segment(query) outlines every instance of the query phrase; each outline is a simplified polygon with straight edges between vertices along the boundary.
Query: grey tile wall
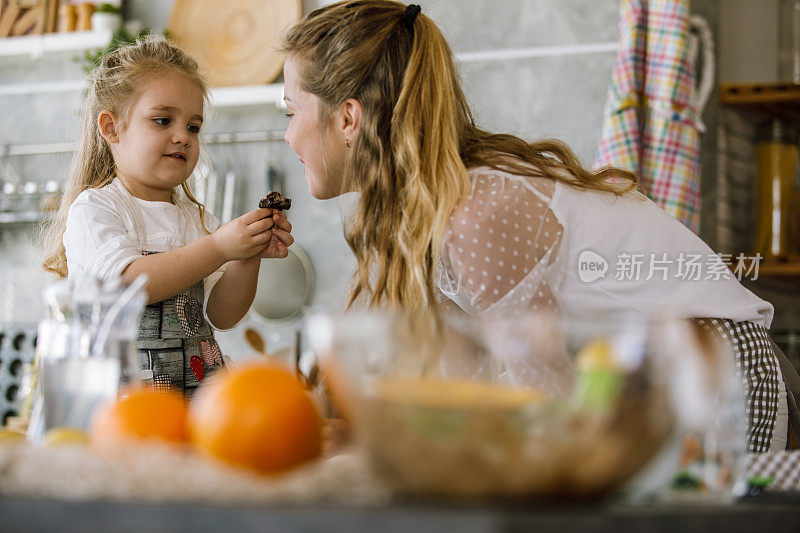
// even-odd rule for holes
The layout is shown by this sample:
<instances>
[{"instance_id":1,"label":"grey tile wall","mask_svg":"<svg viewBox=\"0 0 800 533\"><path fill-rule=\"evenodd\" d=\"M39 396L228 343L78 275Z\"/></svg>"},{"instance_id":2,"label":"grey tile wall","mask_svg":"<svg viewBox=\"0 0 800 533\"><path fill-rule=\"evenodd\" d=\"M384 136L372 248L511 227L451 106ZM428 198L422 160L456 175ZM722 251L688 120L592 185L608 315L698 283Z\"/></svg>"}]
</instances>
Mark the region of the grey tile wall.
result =
<instances>
[{"instance_id":1,"label":"grey tile wall","mask_svg":"<svg viewBox=\"0 0 800 533\"><path fill-rule=\"evenodd\" d=\"M506 62L466 63L462 69L462 75L470 102L479 124L489 130L509 132L527 139L543 137L555 137L567 142L588 166L592 164L599 140L603 116L603 105L615 58L614 54L600 54L520 59Z\"/></svg>"},{"instance_id":2,"label":"grey tile wall","mask_svg":"<svg viewBox=\"0 0 800 533\"><path fill-rule=\"evenodd\" d=\"M464 63L462 73L466 92L480 124L487 129L509 132L531 139L544 136L556 136L571 144L585 163L591 165L599 137L604 100L614 60L614 52L594 54ZM424 13L432 17L441 27L456 53L503 49L616 41L618 0L419 0ZM342 235L341 218L350 199L322 202L310 198L297 159L286 146L278 142L271 147L278 166L286 175L286 193L295 199L291 215L297 242L310 254L319 282L313 303L323 305L339 305L346 294L354 263ZM58 142L75 139L79 93L0 97L0 143ZM241 210L252 208L263 193L265 167L270 154L262 143L229 147L210 147L211 158L221 163L225 157L236 159L247 190ZM285 129L286 121L281 112L267 106L216 109L208 127L209 132ZM83 76L79 65L68 60L55 63L45 60L0 68L0 85L28 81L77 79ZM247 317L239 328L220 334L220 343L235 359L254 355L242 342L242 329L247 326L258 327L267 337L268 344L277 349L291 344L296 325L262 327ZM61 156L21 157L13 163L26 178L42 181L66 176L68 158ZM126 2L127 16L158 30L165 28L172 2L160 0L130 0ZM29 238L10 236L7 229L5 238L0 234L0 276L9 279L6 267L21 257L17 252ZM14 275L33 279L32 286L42 282L34 274L36 263L33 259L25 272L15 271ZM303 0L304 13L324 3L319 0ZM33 307L32 315L42 311L27 297L19 303ZM0 308L0 321L14 319Z\"/></svg>"},{"instance_id":3,"label":"grey tile wall","mask_svg":"<svg viewBox=\"0 0 800 533\"><path fill-rule=\"evenodd\" d=\"M618 0L511 0L483 1L443 0L420 0L421 10L435 21L445 34L455 52L494 49L521 48L610 41L616 41L617 35Z\"/></svg>"},{"instance_id":4,"label":"grey tile wall","mask_svg":"<svg viewBox=\"0 0 800 533\"><path fill-rule=\"evenodd\" d=\"M701 208L700 235L714 250L718 249L716 240L717 210L716 204L717 200L717 131L719 120L718 91L716 82L715 88L709 98L709 102L703 114L706 130L701 139ZM715 50L720 51L719 26L720 9L718 0L694 0L692 4L693 13L704 18L708 23L713 33ZM719 80L720 62L719 52L716 56L717 65L714 71L715 78Z\"/></svg>"}]
</instances>

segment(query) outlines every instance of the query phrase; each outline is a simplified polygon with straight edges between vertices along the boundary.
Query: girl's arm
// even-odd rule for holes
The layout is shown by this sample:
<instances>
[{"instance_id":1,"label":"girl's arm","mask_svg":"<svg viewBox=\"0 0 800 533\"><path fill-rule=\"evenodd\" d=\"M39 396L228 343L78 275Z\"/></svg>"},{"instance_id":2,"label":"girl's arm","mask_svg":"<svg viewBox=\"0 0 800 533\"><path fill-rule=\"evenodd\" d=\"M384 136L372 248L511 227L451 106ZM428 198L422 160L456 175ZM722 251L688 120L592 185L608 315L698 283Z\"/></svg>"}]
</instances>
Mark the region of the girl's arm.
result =
<instances>
[{"instance_id":1,"label":"girl's arm","mask_svg":"<svg viewBox=\"0 0 800 533\"><path fill-rule=\"evenodd\" d=\"M217 329L229 329L239 322L248 310L254 299L261 258L258 254L253 258L229 262L223 274L214 286L208 299L206 311L208 318Z\"/></svg>"},{"instance_id":2,"label":"girl's arm","mask_svg":"<svg viewBox=\"0 0 800 533\"><path fill-rule=\"evenodd\" d=\"M288 248L293 242L293 238L290 233L292 225L281 212L275 211L273 219L275 225L271 231L272 236L269 242L256 256L245 259L229 262L223 274L213 288L209 297L206 310L207 315L212 324L219 329L227 329L233 327L245 315L253 301L255 295L260 264L262 258L282 258L288 255Z\"/></svg>"},{"instance_id":3,"label":"girl's arm","mask_svg":"<svg viewBox=\"0 0 800 533\"><path fill-rule=\"evenodd\" d=\"M129 283L142 273L148 274L149 279L145 288L148 294L148 304L155 303L178 294L206 277L228 261L250 258L262 252L272 238L272 230L273 222L271 209L256 209L224 225L214 233L203 237L188 245L167 252L143 256L130 263L122 273L122 280ZM256 266L255 273L256 277L258 270Z\"/></svg>"},{"instance_id":4,"label":"girl's arm","mask_svg":"<svg viewBox=\"0 0 800 533\"><path fill-rule=\"evenodd\" d=\"M225 261L223 253L214 243L213 235L207 235L190 244L171 251L143 256L133 261L122 273L122 282L129 283L142 273L146 273L149 279L145 287L148 295L148 304L156 303L180 293L212 273L220 267Z\"/></svg>"}]
</instances>

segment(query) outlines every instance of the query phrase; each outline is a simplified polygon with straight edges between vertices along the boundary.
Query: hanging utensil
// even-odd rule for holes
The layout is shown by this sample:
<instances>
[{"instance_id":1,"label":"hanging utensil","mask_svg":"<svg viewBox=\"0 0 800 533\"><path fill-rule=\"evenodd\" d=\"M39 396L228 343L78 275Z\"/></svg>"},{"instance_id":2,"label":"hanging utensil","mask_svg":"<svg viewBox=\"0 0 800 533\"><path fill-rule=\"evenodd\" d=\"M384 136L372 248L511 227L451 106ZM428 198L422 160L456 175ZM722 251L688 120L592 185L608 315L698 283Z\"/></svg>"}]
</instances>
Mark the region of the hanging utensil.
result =
<instances>
[{"instance_id":1,"label":"hanging utensil","mask_svg":"<svg viewBox=\"0 0 800 533\"><path fill-rule=\"evenodd\" d=\"M219 178L213 166L211 166L207 175L206 176L206 198L205 205L210 214L216 216L219 214L218 203L219 197L218 193L219 185Z\"/></svg>"},{"instance_id":2,"label":"hanging utensil","mask_svg":"<svg viewBox=\"0 0 800 533\"><path fill-rule=\"evenodd\" d=\"M233 166L229 166L224 176L222 208L221 215L221 221L223 224L228 222L233 219L235 194L236 194L236 173Z\"/></svg>"},{"instance_id":3,"label":"hanging utensil","mask_svg":"<svg viewBox=\"0 0 800 533\"><path fill-rule=\"evenodd\" d=\"M224 151L222 155L225 165L225 174L222 180L222 204L219 219L224 224L234 219L239 213L237 198L239 191L237 187L238 175L238 162L241 158L238 148L236 135L234 132L231 136L231 144L227 146L228 150Z\"/></svg>"},{"instance_id":4,"label":"hanging utensil","mask_svg":"<svg viewBox=\"0 0 800 533\"><path fill-rule=\"evenodd\" d=\"M206 206L207 175L209 171L209 164L201 158L192 174L191 179L193 185L192 188L192 192L196 200Z\"/></svg>"},{"instance_id":5,"label":"hanging utensil","mask_svg":"<svg viewBox=\"0 0 800 533\"><path fill-rule=\"evenodd\" d=\"M261 355L263 356L267 356L265 342L263 336L259 332L252 328L248 327L244 333L245 338L249 346Z\"/></svg>"},{"instance_id":6,"label":"hanging utensil","mask_svg":"<svg viewBox=\"0 0 800 533\"><path fill-rule=\"evenodd\" d=\"M268 191L274 190L280 193L283 193L282 188L282 181L276 168L274 155L268 145L269 156L268 158L265 179L265 190Z\"/></svg>"},{"instance_id":7,"label":"hanging utensil","mask_svg":"<svg viewBox=\"0 0 800 533\"><path fill-rule=\"evenodd\" d=\"M236 197L237 191L236 187L237 175L236 176L237 168L236 161L239 157L231 157L224 155L226 166L226 171L223 180L222 206L220 215L220 219L223 224L228 222L233 219L235 214L239 214L236 208ZM231 141L231 149L236 150L236 137L232 134Z\"/></svg>"}]
</instances>

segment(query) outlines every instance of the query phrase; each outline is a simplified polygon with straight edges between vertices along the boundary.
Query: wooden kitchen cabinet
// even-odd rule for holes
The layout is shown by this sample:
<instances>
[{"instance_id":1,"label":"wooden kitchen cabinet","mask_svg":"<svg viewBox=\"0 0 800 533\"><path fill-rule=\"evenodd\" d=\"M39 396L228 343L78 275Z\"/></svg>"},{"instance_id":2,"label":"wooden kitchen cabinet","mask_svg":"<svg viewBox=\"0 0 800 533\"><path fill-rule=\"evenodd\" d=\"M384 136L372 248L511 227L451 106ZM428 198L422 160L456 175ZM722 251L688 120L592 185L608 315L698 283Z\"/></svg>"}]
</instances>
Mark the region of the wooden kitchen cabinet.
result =
<instances>
[{"instance_id":1,"label":"wooden kitchen cabinet","mask_svg":"<svg viewBox=\"0 0 800 533\"><path fill-rule=\"evenodd\" d=\"M734 111L756 122L772 118L780 118L794 123L800 128L800 85L787 83L762 83L760 84L721 84L719 91L719 103L723 109ZM800 253L795 253L785 260L762 261L759 267L759 276L779 278L800 282ZM794 213L795 217L800 217L800 213ZM741 250L747 253L751 250Z\"/></svg>"}]
</instances>

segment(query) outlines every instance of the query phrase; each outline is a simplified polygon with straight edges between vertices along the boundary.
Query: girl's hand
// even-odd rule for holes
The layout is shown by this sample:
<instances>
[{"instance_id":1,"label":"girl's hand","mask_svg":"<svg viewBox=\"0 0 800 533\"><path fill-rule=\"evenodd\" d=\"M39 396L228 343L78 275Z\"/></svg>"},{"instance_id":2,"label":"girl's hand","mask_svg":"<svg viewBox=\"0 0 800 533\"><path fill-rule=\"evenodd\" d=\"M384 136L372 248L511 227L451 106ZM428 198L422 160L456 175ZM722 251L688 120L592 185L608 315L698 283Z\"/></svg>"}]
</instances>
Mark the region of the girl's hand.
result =
<instances>
[{"instance_id":1,"label":"girl's hand","mask_svg":"<svg viewBox=\"0 0 800 533\"><path fill-rule=\"evenodd\" d=\"M259 208L228 222L211 235L212 240L227 261L251 258L261 253L273 238L272 230L274 223L271 217L276 210Z\"/></svg>"},{"instance_id":2,"label":"girl's hand","mask_svg":"<svg viewBox=\"0 0 800 533\"><path fill-rule=\"evenodd\" d=\"M271 232L271 238L268 244L263 250L260 255L261 258L285 258L288 254L288 247L291 246L294 240L291 234L292 225L288 220L283 212L275 209L272 219L275 222Z\"/></svg>"}]
</instances>

